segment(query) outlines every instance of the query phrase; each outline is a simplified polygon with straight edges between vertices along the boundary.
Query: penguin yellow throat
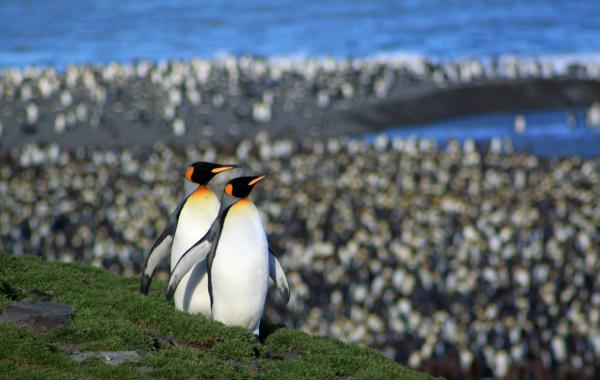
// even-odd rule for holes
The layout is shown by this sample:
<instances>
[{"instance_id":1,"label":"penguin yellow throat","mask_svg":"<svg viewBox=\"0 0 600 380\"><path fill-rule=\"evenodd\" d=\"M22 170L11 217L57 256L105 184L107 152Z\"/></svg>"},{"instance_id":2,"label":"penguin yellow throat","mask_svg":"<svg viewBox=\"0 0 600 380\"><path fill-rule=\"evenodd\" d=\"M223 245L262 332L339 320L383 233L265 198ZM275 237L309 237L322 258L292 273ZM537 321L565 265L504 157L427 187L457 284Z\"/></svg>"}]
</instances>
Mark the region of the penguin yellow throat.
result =
<instances>
[{"instance_id":1,"label":"penguin yellow throat","mask_svg":"<svg viewBox=\"0 0 600 380\"><path fill-rule=\"evenodd\" d=\"M197 189L193 191L189 198L191 198L195 200L208 197L213 194L212 190L211 190L205 185L199 185Z\"/></svg>"},{"instance_id":2,"label":"penguin yellow throat","mask_svg":"<svg viewBox=\"0 0 600 380\"><path fill-rule=\"evenodd\" d=\"M236 204L240 206L248 205L249 204L253 202L248 198L247 197L245 198L241 198Z\"/></svg>"}]
</instances>

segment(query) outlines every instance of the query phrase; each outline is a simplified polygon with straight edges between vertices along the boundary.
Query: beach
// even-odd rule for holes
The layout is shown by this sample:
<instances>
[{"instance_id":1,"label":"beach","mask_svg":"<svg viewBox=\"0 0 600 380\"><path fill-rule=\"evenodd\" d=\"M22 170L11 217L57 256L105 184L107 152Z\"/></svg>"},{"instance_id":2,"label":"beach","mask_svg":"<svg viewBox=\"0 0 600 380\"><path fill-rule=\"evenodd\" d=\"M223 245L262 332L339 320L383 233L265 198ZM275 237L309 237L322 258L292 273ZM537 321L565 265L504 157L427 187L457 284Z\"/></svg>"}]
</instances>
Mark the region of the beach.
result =
<instances>
[{"instance_id":1,"label":"beach","mask_svg":"<svg viewBox=\"0 0 600 380\"><path fill-rule=\"evenodd\" d=\"M87 146L109 147L152 146L155 142L172 143L181 146L206 140L228 151L245 138L253 138L259 131L267 131L273 138L314 139L344 135L357 136L373 135L394 127L413 126L442 119L484 113L538 109L589 107L600 102L600 64L577 63L561 67L543 61L506 59L490 65L478 60L465 60L442 64L426 60L384 59L269 59L227 56L219 59L159 62L142 61L132 64L113 64L102 66L70 66L63 71L50 68L4 69L0 75L0 154L27 143L49 144L53 142L64 148Z\"/></svg>"}]
</instances>

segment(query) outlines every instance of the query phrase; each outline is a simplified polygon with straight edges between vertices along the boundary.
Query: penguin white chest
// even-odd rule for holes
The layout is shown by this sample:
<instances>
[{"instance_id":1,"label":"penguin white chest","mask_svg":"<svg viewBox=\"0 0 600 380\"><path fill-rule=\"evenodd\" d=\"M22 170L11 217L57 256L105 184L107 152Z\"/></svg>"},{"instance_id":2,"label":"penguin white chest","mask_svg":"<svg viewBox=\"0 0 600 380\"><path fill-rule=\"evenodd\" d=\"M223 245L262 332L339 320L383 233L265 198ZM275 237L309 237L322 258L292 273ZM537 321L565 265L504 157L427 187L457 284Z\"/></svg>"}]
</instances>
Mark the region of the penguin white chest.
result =
<instances>
[{"instance_id":1,"label":"penguin white chest","mask_svg":"<svg viewBox=\"0 0 600 380\"><path fill-rule=\"evenodd\" d=\"M218 245L211 267L211 278L213 301L212 309L213 319L217 320L229 325L242 326L258 334L259 325L263 312L268 286L269 267L268 260L268 245L266 235L257 209L251 201L243 199L231 207L225 219Z\"/></svg>"},{"instance_id":2,"label":"penguin white chest","mask_svg":"<svg viewBox=\"0 0 600 380\"><path fill-rule=\"evenodd\" d=\"M219 207L219 201L212 191L206 188L200 188L189 196L180 213L173 242L170 260L172 270L185 252L194 244L204 236L217 216ZM183 277L175 292L174 299L176 308L191 313L200 313L210 318L211 314L210 301L208 290L208 277L206 273L206 260L199 263Z\"/></svg>"}]
</instances>

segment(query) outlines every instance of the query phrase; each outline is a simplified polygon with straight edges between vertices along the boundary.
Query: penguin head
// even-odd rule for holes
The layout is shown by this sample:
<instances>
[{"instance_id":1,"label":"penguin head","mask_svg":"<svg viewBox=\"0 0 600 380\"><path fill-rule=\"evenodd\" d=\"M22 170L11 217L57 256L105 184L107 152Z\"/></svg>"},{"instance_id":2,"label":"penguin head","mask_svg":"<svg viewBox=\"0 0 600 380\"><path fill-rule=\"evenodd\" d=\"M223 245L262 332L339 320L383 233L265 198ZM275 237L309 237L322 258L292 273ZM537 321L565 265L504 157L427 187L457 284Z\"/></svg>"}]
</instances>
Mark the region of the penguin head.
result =
<instances>
[{"instance_id":1,"label":"penguin head","mask_svg":"<svg viewBox=\"0 0 600 380\"><path fill-rule=\"evenodd\" d=\"M263 174L265 175L239 177L229 181L226 185L224 189L225 194L237 198L246 198L250 193L255 185L271 174Z\"/></svg>"},{"instance_id":2,"label":"penguin head","mask_svg":"<svg viewBox=\"0 0 600 380\"><path fill-rule=\"evenodd\" d=\"M205 162L195 162L188 167L186 171L186 179L191 182L201 185L207 185L214 176L219 173L238 167L238 165L228 164L220 164Z\"/></svg>"}]
</instances>

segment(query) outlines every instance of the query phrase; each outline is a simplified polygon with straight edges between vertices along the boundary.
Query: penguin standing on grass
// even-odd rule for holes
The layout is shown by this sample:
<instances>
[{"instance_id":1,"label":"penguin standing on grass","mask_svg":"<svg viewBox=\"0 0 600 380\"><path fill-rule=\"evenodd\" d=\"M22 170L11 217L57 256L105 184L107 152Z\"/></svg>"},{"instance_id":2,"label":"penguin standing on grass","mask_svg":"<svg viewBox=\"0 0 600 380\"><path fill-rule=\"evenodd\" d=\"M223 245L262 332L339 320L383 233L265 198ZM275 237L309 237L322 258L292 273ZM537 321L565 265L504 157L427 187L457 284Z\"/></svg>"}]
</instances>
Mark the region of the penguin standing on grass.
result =
<instances>
[{"instance_id":1,"label":"penguin standing on grass","mask_svg":"<svg viewBox=\"0 0 600 380\"><path fill-rule=\"evenodd\" d=\"M195 162L188 167L185 174L186 180L197 185L196 189L183 200L171 215L167 226L152 247L146 259L141 281L140 292L144 294L148 293L152 278L160 262L170 253L171 270L183 254L202 235L208 230L218 213L220 203L213 191L209 189L207 185L214 176L225 171L233 169L238 165L226 165L204 162ZM206 271L206 264L200 263L183 278L180 286L175 293L175 305L180 310L192 313L199 313L210 317L210 306L209 297L204 295L208 293Z\"/></svg>"},{"instance_id":2,"label":"penguin standing on grass","mask_svg":"<svg viewBox=\"0 0 600 380\"><path fill-rule=\"evenodd\" d=\"M207 232L219 213L220 203L216 195L207 186L211 179L217 174L237 167L237 165L224 165L205 162L196 162L188 167L186 171L186 178L189 182L197 184L197 188L182 201L171 215L167 226L153 245L146 259L142 274L140 292L144 294L148 294L152 279L161 261L170 254L171 271L185 251ZM206 274L206 262L199 262L182 277L174 295L176 308L185 312L202 314L208 318L212 316L208 286L208 278ZM284 271L275 256L270 255L269 260L270 275L275 282L285 303L289 300L289 290Z\"/></svg>"},{"instance_id":3,"label":"penguin standing on grass","mask_svg":"<svg viewBox=\"0 0 600 380\"><path fill-rule=\"evenodd\" d=\"M248 197L254 186L268 176L260 176L240 177L229 181L225 187L218 216L206 234L183 255L172 272L167 291L167 299L172 298L180 282L193 267L206 260L208 273L208 285L213 319L231 325L245 327L258 336L267 292L271 258L266 235L258 210L254 204Z\"/></svg>"}]
</instances>

